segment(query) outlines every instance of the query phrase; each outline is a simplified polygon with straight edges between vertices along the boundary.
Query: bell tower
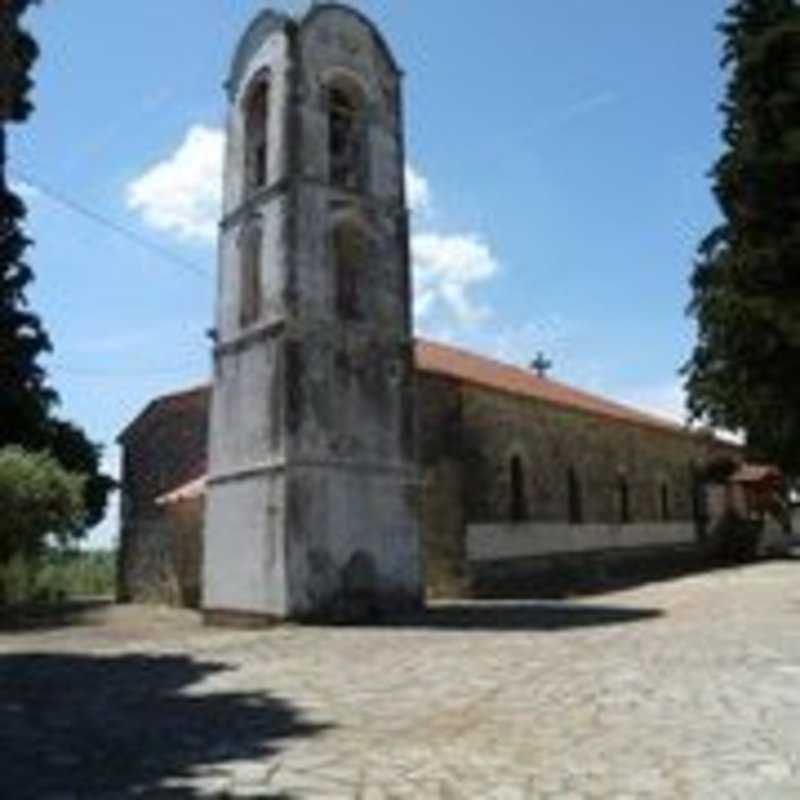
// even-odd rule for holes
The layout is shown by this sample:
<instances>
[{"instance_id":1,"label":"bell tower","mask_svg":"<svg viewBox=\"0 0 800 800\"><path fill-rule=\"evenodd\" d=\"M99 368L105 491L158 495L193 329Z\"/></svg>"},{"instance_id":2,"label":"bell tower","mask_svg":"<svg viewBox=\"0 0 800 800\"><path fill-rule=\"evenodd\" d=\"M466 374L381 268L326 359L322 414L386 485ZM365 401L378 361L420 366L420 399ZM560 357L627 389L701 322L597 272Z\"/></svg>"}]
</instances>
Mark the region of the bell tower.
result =
<instances>
[{"instance_id":1,"label":"bell tower","mask_svg":"<svg viewBox=\"0 0 800 800\"><path fill-rule=\"evenodd\" d=\"M408 222L403 179L404 153L400 72L380 32L361 14L338 3L321 3L299 20L267 10L254 20L237 46L227 87L229 104L220 244L208 489L204 538L204 612L209 623L248 623L289 618L349 618L418 606L422 601L418 476L415 464L415 411Z\"/></svg>"}]
</instances>

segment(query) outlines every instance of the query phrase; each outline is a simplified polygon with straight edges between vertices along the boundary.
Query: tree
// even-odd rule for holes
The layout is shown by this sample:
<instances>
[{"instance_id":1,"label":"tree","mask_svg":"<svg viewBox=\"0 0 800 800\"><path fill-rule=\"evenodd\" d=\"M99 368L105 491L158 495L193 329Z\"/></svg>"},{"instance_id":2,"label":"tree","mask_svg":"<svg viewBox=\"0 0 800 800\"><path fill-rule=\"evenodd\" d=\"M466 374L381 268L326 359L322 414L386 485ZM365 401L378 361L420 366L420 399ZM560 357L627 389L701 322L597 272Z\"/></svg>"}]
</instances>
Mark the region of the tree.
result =
<instances>
[{"instance_id":1,"label":"tree","mask_svg":"<svg viewBox=\"0 0 800 800\"><path fill-rule=\"evenodd\" d=\"M7 562L13 555L33 556L42 551L47 536L51 535L65 544L74 531L84 525L86 512L83 500L84 476L66 471L53 457L46 453L31 453L16 446L0 449L0 507L4 511L0 516L0 564Z\"/></svg>"},{"instance_id":2,"label":"tree","mask_svg":"<svg viewBox=\"0 0 800 800\"><path fill-rule=\"evenodd\" d=\"M42 443L64 469L82 475L86 478L83 485L83 500L85 511L81 526L73 532L77 538L87 529L92 527L101 521L105 513L109 494L116 486L115 481L101 472L101 448L89 440L81 428L69 422L52 418L46 427Z\"/></svg>"},{"instance_id":3,"label":"tree","mask_svg":"<svg viewBox=\"0 0 800 800\"><path fill-rule=\"evenodd\" d=\"M33 280L33 272L24 259L25 252L31 243L21 228L27 213L23 202L9 187L7 179L7 123L25 121L32 110L29 94L32 85L30 70L38 54L38 47L33 39L19 24L20 17L29 4L29 0L4 0L0 5L0 125L0 388L0 443L29 441L41 429L56 398L55 392L47 385L45 371L38 363L39 357L51 350L50 341L39 319L29 308L26 291Z\"/></svg>"},{"instance_id":4,"label":"tree","mask_svg":"<svg viewBox=\"0 0 800 800\"><path fill-rule=\"evenodd\" d=\"M724 219L701 243L691 282L693 296L688 310L697 320L699 338L684 371L691 415L714 426L745 431L751 457L771 460L793 474L800 472L800 232L800 7L795 0L738 0L730 5L720 29L725 38L722 65L731 74L722 110L725 120L723 135L725 150L711 172L714 192Z\"/></svg>"},{"instance_id":5,"label":"tree","mask_svg":"<svg viewBox=\"0 0 800 800\"><path fill-rule=\"evenodd\" d=\"M100 470L100 448L89 440L81 428L53 416L58 398L39 362L41 357L52 350L51 343L40 319L29 307L27 292L35 275L24 256L31 243L22 228L27 213L24 204L7 182L7 128L9 123L22 123L28 118L33 108L29 95L33 84L30 73L38 54L38 47L34 39L20 24L21 16L31 4L31 0L0 0L0 446L16 444L35 451L47 451L68 471L81 473L86 477L83 488L86 511L81 525L73 528L73 535L78 536L101 519L114 482Z\"/></svg>"}]
</instances>

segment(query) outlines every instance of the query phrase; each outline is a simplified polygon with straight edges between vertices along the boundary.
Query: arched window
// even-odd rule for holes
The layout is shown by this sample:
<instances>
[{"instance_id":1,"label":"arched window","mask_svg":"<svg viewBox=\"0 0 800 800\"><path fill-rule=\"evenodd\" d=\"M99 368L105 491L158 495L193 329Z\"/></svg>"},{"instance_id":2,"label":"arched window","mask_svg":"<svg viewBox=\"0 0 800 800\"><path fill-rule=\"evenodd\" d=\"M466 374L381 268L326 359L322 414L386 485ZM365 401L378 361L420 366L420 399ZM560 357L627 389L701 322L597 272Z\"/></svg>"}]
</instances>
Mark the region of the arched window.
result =
<instances>
[{"instance_id":1,"label":"arched window","mask_svg":"<svg viewBox=\"0 0 800 800\"><path fill-rule=\"evenodd\" d=\"M618 499L619 521L622 524L629 524L631 521L630 494L629 484L625 475L621 473L618 478L617 489Z\"/></svg>"},{"instance_id":2,"label":"arched window","mask_svg":"<svg viewBox=\"0 0 800 800\"><path fill-rule=\"evenodd\" d=\"M329 133L330 182L339 187L351 190L358 190L362 188L365 169L366 149L365 98L360 86L353 80L339 75L327 86Z\"/></svg>"},{"instance_id":3,"label":"arched window","mask_svg":"<svg viewBox=\"0 0 800 800\"><path fill-rule=\"evenodd\" d=\"M528 518L528 512L525 493L525 478L522 460L519 455L515 455L511 458L510 465L510 518L512 522L522 522Z\"/></svg>"},{"instance_id":4,"label":"arched window","mask_svg":"<svg viewBox=\"0 0 800 800\"><path fill-rule=\"evenodd\" d=\"M263 293L261 276L262 272L262 231L260 226L254 225L246 230L240 244L240 280L239 319L241 327L247 327L260 319L262 312L262 299Z\"/></svg>"},{"instance_id":5,"label":"arched window","mask_svg":"<svg viewBox=\"0 0 800 800\"><path fill-rule=\"evenodd\" d=\"M582 489L580 480L574 467L570 466L567 472L568 506L568 517L570 524L577 525L583 524L583 520Z\"/></svg>"},{"instance_id":6,"label":"arched window","mask_svg":"<svg viewBox=\"0 0 800 800\"><path fill-rule=\"evenodd\" d=\"M344 320L352 320L361 319L363 312L361 291L363 282L363 274L367 268L368 254L368 245L365 233L359 225L352 221L345 221L335 227L333 233L334 266L335 274L335 300L337 315Z\"/></svg>"},{"instance_id":7,"label":"arched window","mask_svg":"<svg viewBox=\"0 0 800 800\"><path fill-rule=\"evenodd\" d=\"M269 103L269 83L265 77L259 77L247 92L244 107L245 144L244 149L244 184L245 196L262 187L267 186L268 170L268 125Z\"/></svg>"},{"instance_id":8,"label":"arched window","mask_svg":"<svg viewBox=\"0 0 800 800\"><path fill-rule=\"evenodd\" d=\"M666 481L661 481L659 487L659 499L661 520L665 522L671 520L671 509L669 485Z\"/></svg>"}]
</instances>

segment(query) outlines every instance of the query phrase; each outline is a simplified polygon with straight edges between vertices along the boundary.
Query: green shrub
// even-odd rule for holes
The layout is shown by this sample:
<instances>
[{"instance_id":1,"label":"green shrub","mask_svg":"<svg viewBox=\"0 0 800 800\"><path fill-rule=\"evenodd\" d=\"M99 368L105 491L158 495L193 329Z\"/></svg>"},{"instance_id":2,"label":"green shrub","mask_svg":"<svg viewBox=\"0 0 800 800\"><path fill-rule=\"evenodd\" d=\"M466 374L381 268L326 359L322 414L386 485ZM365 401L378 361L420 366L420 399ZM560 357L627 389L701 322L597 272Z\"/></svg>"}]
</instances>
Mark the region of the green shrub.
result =
<instances>
[{"instance_id":1,"label":"green shrub","mask_svg":"<svg viewBox=\"0 0 800 800\"><path fill-rule=\"evenodd\" d=\"M709 542L712 548L712 554L723 561L731 563L744 563L752 560L756 557L763 530L763 523L757 520L746 519L734 510L728 510L712 529Z\"/></svg>"},{"instance_id":2,"label":"green shrub","mask_svg":"<svg viewBox=\"0 0 800 800\"><path fill-rule=\"evenodd\" d=\"M84 480L83 476L67 472L50 456L44 453L32 453L15 446L0 449L0 565L3 569L3 583L0 587L0 601L9 588L14 593L20 592L20 583L30 584L33 562L44 550L49 535L56 543L64 544L83 527L85 512L83 498Z\"/></svg>"}]
</instances>

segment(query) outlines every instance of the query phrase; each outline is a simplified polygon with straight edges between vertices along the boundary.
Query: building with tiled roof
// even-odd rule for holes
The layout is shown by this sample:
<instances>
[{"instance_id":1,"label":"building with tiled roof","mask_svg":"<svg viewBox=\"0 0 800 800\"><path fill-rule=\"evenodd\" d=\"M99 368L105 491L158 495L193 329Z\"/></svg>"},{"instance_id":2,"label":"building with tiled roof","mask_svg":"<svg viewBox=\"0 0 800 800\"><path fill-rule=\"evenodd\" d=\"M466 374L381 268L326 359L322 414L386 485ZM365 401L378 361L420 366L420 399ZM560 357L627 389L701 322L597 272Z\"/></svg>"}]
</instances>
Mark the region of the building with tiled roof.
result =
<instances>
[{"instance_id":1,"label":"building with tiled roof","mask_svg":"<svg viewBox=\"0 0 800 800\"><path fill-rule=\"evenodd\" d=\"M702 517L695 472L705 461L722 453L738 457L738 448L651 414L575 388L524 369L440 343L419 339L415 346L420 467L424 485L423 512L428 588L440 594L464 594L472 591L468 553L468 528L513 523L534 529L567 530L571 525L593 530L598 526L688 526L693 536ZM122 558L122 596L195 604L200 594L202 519L206 488L209 386L200 386L153 400L119 436L123 451Z\"/></svg>"},{"instance_id":2,"label":"building with tiled roof","mask_svg":"<svg viewBox=\"0 0 800 800\"><path fill-rule=\"evenodd\" d=\"M427 591L453 595L541 588L544 577L585 576L621 562L663 561L699 551L705 513L696 470L715 450L736 450L640 411L506 364L444 345L412 339L412 285L401 73L381 32L363 15L341 3L316 3L298 19L267 9L256 16L237 44L226 84L228 107L213 345L213 385L157 399L123 432L123 494L120 551L120 596L202 605L208 623L256 623L277 619L348 618L419 608Z\"/></svg>"}]
</instances>

